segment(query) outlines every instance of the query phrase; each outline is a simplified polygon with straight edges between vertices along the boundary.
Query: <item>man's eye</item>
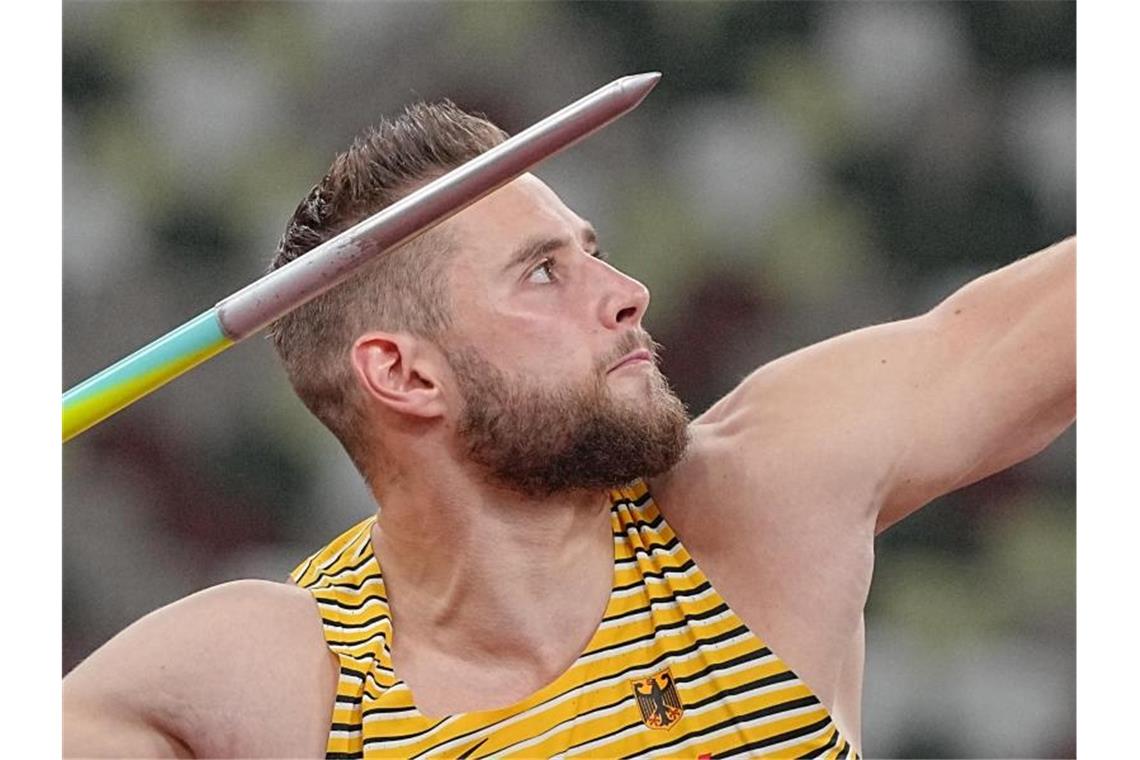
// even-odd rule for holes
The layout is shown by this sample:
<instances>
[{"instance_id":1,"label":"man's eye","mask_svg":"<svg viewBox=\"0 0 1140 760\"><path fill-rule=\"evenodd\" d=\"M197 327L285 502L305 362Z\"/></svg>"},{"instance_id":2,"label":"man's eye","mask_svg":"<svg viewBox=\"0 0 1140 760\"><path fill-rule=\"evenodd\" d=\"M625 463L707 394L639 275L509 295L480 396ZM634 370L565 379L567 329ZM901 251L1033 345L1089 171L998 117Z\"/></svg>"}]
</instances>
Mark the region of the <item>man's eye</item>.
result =
<instances>
[{"instance_id":1,"label":"man's eye","mask_svg":"<svg viewBox=\"0 0 1140 760\"><path fill-rule=\"evenodd\" d=\"M608 253L600 249L598 249L593 253L593 257L605 262L609 262L610 258Z\"/></svg>"},{"instance_id":2,"label":"man's eye","mask_svg":"<svg viewBox=\"0 0 1140 760\"><path fill-rule=\"evenodd\" d=\"M555 261L551 258L547 258L531 271L528 279L533 282L548 283L555 281L554 271L555 267Z\"/></svg>"}]
</instances>

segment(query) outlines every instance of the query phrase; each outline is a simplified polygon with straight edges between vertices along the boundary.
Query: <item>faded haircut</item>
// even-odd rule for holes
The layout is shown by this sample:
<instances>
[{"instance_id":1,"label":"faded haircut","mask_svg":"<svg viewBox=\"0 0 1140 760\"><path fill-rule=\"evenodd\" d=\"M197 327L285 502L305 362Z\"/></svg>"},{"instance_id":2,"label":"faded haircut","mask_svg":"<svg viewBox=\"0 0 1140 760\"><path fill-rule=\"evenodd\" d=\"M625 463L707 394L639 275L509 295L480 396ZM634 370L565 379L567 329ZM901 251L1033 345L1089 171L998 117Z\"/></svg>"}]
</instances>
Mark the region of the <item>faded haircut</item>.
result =
<instances>
[{"instance_id":1,"label":"faded haircut","mask_svg":"<svg viewBox=\"0 0 1140 760\"><path fill-rule=\"evenodd\" d=\"M292 386L307 408L337 437L366 481L376 476L365 398L354 377L349 352L357 337L370 330L404 332L435 340L450 326L446 263L453 246L439 230L433 230L375 259L339 285L274 322L269 336L285 367ZM436 103L416 103L401 114L362 131L347 150L336 157L325 176L298 205L277 248L270 269L277 269L403 197L420 185L460 165L502 142L507 134L482 115L467 113L448 100Z\"/></svg>"}]
</instances>

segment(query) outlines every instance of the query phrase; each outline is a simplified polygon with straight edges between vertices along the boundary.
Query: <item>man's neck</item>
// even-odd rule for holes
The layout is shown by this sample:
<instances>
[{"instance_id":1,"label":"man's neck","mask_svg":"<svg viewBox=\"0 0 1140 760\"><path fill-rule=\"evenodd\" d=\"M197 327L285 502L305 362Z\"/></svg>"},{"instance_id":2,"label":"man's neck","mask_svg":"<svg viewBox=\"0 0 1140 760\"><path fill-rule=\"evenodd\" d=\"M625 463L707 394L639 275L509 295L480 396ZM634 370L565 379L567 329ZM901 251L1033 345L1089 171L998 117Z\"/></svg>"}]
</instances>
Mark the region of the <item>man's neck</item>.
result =
<instances>
[{"instance_id":1,"label":"man's neck","mask_svg":"<svg viewBox=\"0 0 1140 760\"><path fill-rule=\"evenodd\" d=\"M604 492L578 493L539 500L475 482L462 473L447 473L434 469L430 481L406 478L376 494L382 506L373 537L374 548L383 569L393 618L394 649L468 653L474 657L539 671L564 669L588 642L607 605L613 577L613 546L609 502Z\"/></svg>"}]
</instances>

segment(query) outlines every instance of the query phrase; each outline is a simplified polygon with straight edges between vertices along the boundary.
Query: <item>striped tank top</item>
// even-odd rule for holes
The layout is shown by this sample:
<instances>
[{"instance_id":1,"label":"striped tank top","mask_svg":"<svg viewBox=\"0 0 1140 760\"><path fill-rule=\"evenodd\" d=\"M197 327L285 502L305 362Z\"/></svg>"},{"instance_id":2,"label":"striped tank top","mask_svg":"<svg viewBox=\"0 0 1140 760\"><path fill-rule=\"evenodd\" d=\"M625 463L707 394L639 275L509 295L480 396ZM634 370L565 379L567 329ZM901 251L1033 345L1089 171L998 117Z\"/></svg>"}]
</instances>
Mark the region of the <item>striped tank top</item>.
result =
<instances>
[{"instance_id":1,"label":"striped tank top","mask_svg":"<svg viewBox=\"0 0 1140 760\"><path fill-rule=\"evenodd\" d=\"M328 645L340 661L340 675L327 745L327 758L514 757L670 757L713 758L739 756L854 758L858 755L809 688L735 615L706 579L657 509L643 480L611 492L615 571L612 592L602 620L585 650L561 676L524 700L505 708L435 717L423 716L412 702L409 689L394 671L389 646L392 624L383 577L369 534L376 517L363 521L299 565L289 576L315 596Z\"/></svg>"}]
</instances>

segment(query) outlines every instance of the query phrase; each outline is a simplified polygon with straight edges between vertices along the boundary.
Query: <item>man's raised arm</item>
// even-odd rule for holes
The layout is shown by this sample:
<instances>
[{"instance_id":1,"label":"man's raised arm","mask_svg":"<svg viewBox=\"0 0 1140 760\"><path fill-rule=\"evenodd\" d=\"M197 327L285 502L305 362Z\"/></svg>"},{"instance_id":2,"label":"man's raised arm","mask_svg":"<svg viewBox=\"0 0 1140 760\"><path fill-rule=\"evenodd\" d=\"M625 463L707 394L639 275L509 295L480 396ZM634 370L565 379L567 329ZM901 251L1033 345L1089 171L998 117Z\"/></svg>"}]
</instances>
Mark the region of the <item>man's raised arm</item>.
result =
<instances>
[{"instance_id":1,"label":"man's raised arm","mask_svg":"<svg viewBox=\"0 0 1140 760\"><path fill-rule=\"evenodd\" d=\"M830 482L829 492L874 494L866 504L878 532L941 495L1010 466L1040 451L1071 424L1075 416L1075 238L1070 238L970 282L927 313L917 317L858 330L809 347L763 366L696 422L719 425L740 441L740 456L793 457L792 464Z\"/></svg>"}]
</instances>

